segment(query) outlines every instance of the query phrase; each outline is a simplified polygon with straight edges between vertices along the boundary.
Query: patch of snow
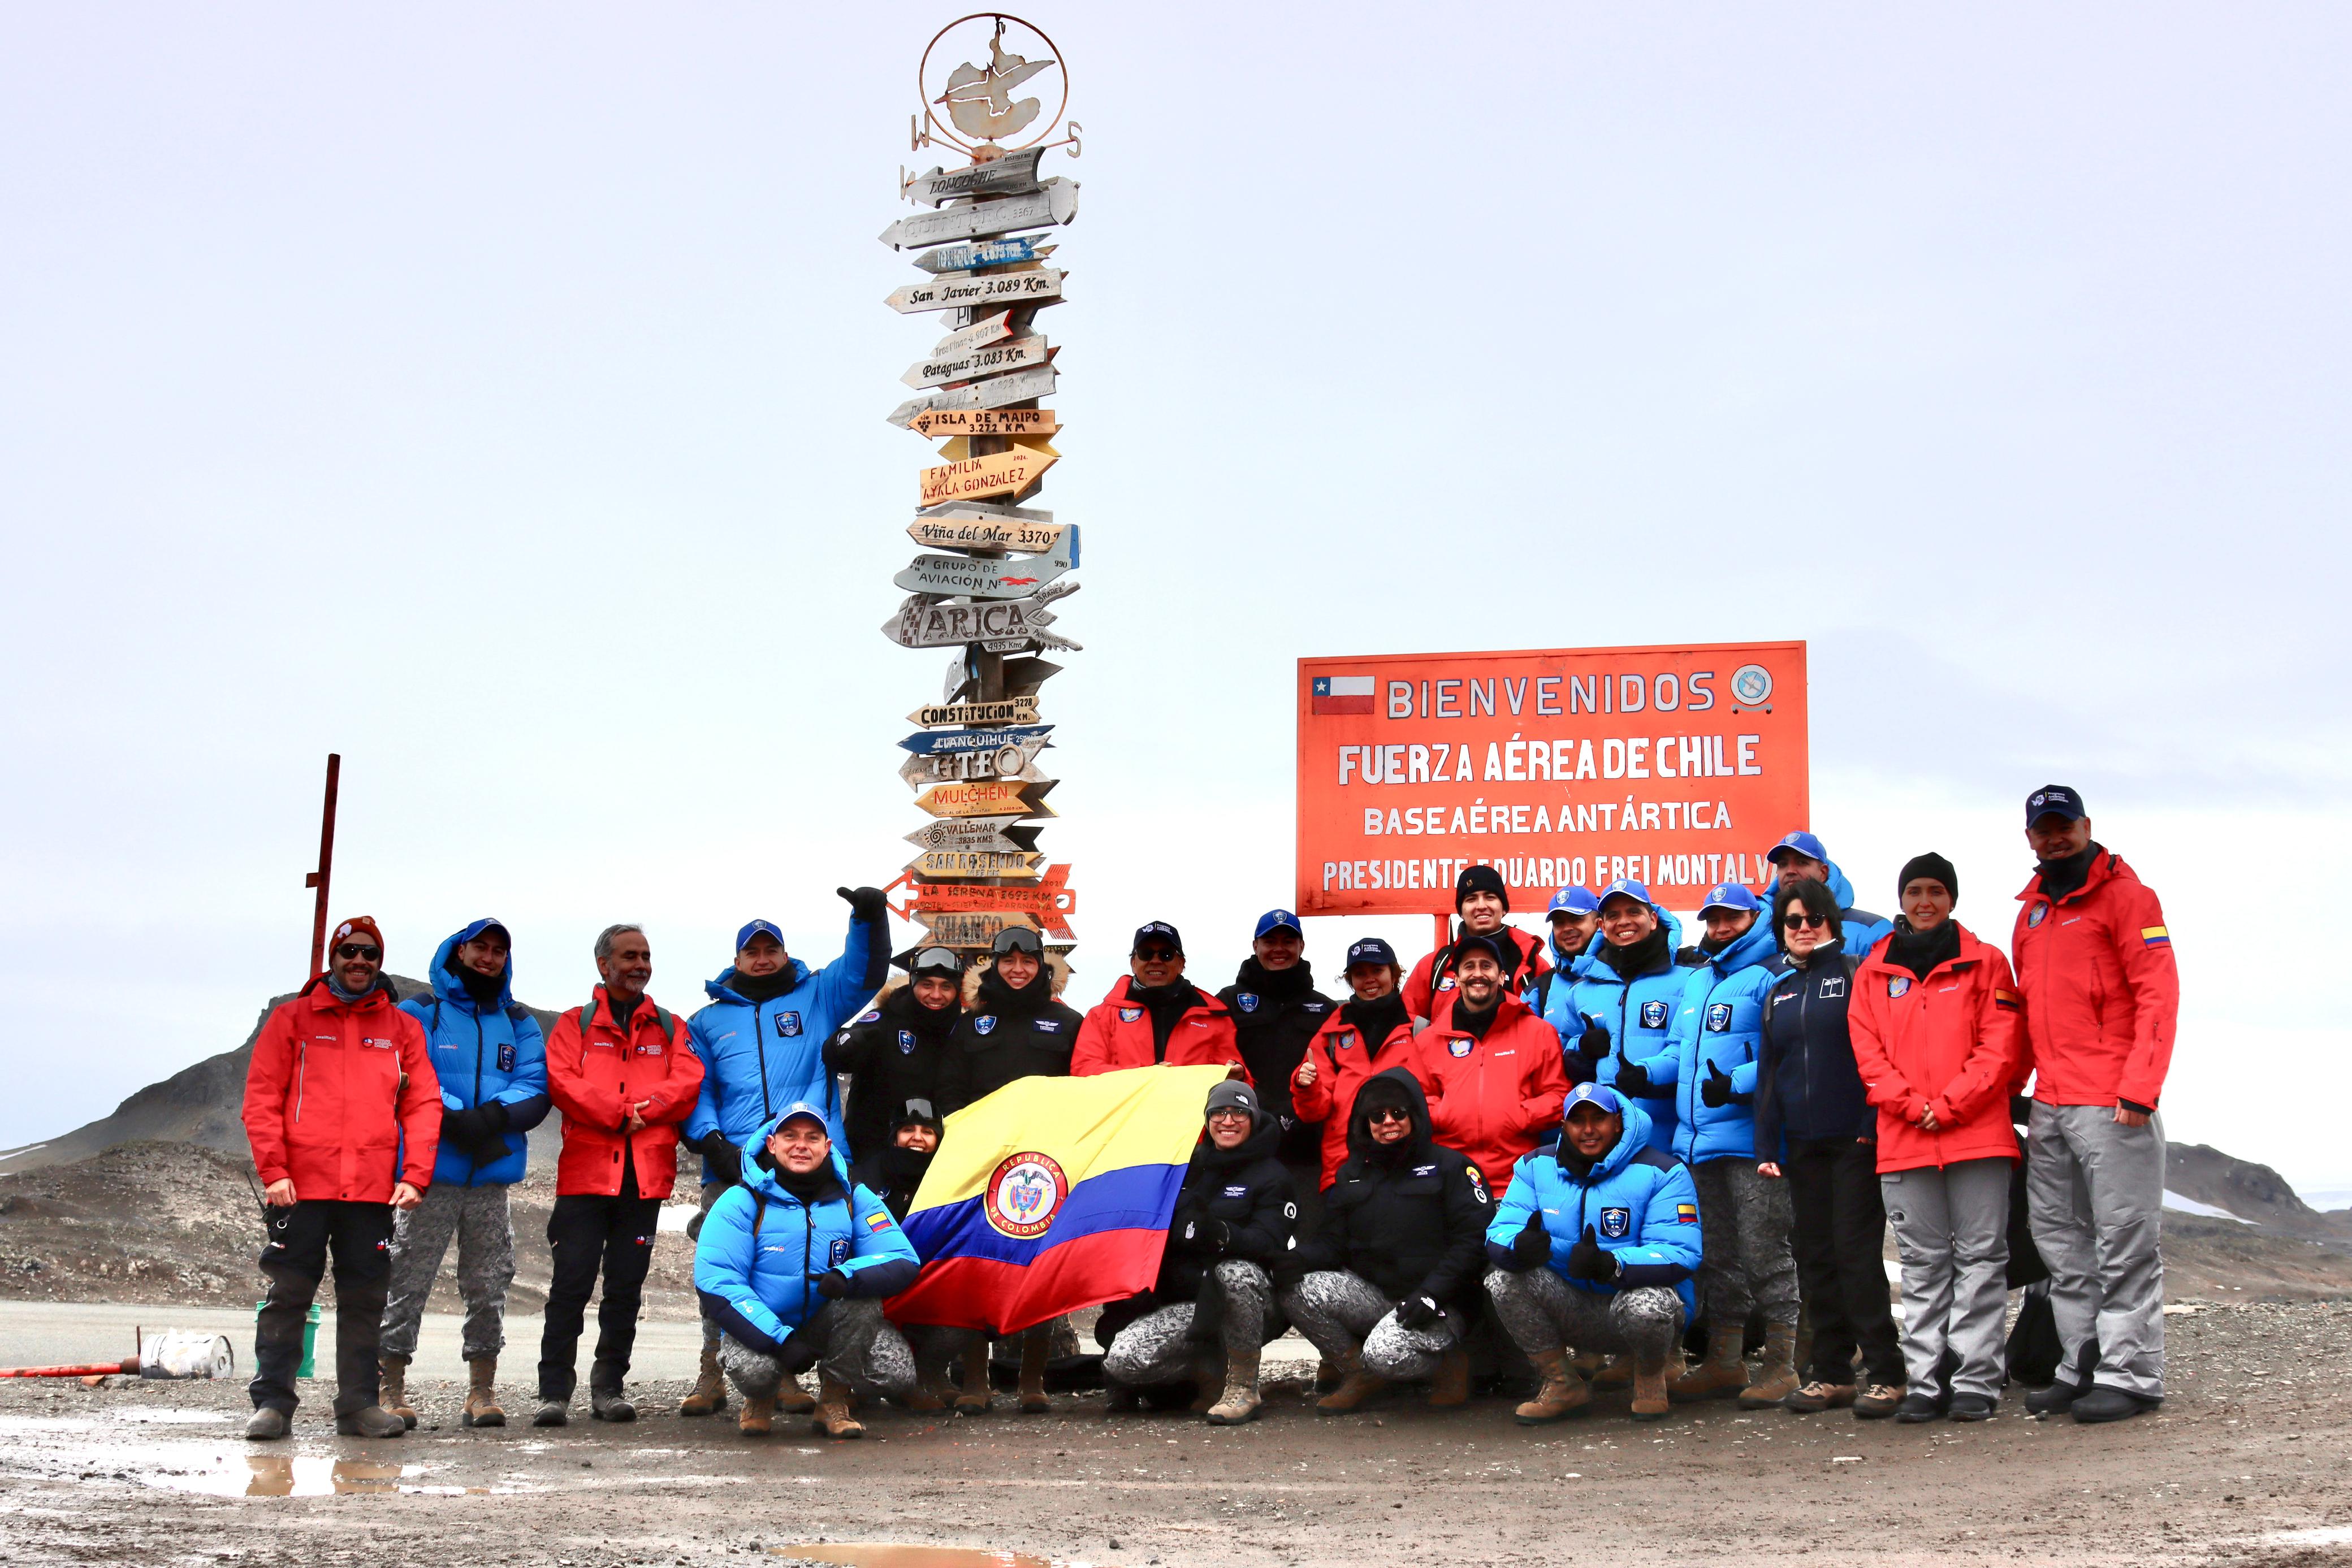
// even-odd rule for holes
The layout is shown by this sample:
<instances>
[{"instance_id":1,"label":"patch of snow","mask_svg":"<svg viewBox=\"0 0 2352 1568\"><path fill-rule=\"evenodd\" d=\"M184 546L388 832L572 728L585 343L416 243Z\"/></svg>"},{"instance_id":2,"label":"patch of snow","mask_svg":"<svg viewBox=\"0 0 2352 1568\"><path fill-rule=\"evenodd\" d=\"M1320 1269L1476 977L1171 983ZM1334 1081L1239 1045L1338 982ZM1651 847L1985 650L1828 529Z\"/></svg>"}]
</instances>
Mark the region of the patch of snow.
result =
<instances>
[{"instance_id":1,"label":"patch of snow","mask_svg":"<svg viewBox=\"0 0 2352 1568\"><path fill-rule=\"evenodd\" d=\"M2198 1201L2168 1189L2163 1194L2163 1205L2164 1209L2201 1217L2229 1219L2240 1223L2252 1223L2225 1209Z\"/></svg>"}]
</instances>

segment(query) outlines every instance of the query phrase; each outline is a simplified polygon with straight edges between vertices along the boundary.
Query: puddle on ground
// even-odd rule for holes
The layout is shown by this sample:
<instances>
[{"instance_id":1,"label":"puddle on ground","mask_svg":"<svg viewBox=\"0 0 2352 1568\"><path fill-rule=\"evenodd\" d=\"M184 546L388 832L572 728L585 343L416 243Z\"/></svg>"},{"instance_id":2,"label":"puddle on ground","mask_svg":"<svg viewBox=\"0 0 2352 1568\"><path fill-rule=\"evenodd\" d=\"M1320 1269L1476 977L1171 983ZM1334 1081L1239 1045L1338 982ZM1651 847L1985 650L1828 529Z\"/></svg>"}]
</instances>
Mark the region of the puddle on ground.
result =
<instances>
[{"instance_id":1,"label":"puddle on ground","mask_svg":"<svg viewBox=\"0 0 2352 1568\"><path fill-rule=\"evenodd\" d=\"M131 1423L163 1425L184 1425L214 1424L228 1421L232 1417L219 1413L163 1407L129 1407L113 1411L117 1419Z\"/></svg>"},{"instance_id":2,"label":"puddle on ground","mask_svg":"<svg viewBox=\"0 0 2352 1568\"><path fill-rule=\"evenodd\" d=\"M800 1561L844 1565L847 1568L1091 1568L1088 1563L1048 1559L1026 1553L983 1549L879 1542L818 1542L768 1548L769 1553Z\"/></svg>"}]
</instances>

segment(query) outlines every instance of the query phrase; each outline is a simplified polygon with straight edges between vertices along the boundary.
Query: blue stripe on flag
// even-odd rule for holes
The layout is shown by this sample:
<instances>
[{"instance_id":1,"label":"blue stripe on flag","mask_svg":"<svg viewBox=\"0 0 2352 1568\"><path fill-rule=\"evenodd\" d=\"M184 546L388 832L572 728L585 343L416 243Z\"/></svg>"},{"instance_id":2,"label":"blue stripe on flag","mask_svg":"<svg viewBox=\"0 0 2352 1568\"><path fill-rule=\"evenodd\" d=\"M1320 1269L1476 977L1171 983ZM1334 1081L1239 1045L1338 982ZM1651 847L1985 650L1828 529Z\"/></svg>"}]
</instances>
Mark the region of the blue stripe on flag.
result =
<instances>
[{"instance_id":1,"label":"blue stripe on flag","mask_svg":"<svg viewBox=\"0 0 2352 1568\"><path fill-rule=\"evenodd\" d=\"M900 1227L925 1263L946 1258L975 1258L1024 1265L1058 1244L1105 1231L1137 1228L1165 1230L1187 1166L1143 1164L1082 1179L1071 1189L1047 1231L1030 1239L1005 1236L988 1223L980 1196L909 1214Z\"/></svg>"}]
</instances>

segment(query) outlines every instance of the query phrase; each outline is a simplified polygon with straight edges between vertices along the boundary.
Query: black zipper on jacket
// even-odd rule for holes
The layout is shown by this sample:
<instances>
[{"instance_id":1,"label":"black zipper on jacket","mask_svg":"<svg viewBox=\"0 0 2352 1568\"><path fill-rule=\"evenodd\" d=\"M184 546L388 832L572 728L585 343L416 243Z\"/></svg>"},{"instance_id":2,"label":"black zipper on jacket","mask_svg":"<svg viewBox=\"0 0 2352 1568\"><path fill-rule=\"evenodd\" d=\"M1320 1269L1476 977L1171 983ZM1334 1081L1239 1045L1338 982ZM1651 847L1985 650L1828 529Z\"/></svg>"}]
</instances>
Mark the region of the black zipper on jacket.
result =
<instances>
[{"instance_id":1,"label":"black zipper on jacket","mask_svg":"<svg viewBox=\"0 0 2352 1568\"><path fill-rule=\"evenodd\" d=\"M482 1094L482 1055L486 1039L478 1003L475 1014L477 1028L477 1045L472 1106L479 1109ZM471 1185L473 1177L479 1173L480 1164L479 1155L468 1155L469 1168L467 1185Z\"/></svg>"},{"instance_id":2,"label":"black zipper on jacket","mask_svg":"<svg viewBox=\"0 0 2352 1568\"><path fill-rule=\"evenodd\" d=\"M756 1001L751 1004L753 1008L755 1047L759 1067L764 1120L772 1117L773 1113L766 1073L767 1070L764 1051L764 1033L765 1024L761 1003Z\"/></svg>"}]
</instances>

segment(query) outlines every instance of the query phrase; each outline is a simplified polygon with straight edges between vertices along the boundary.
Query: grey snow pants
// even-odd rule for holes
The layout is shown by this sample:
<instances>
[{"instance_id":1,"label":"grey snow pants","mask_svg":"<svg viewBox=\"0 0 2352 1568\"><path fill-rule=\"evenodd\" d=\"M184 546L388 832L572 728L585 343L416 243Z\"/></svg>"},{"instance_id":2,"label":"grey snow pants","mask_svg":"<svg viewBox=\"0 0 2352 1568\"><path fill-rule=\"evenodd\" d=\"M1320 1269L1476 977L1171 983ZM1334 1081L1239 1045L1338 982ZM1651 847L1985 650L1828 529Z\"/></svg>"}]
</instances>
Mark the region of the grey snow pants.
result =
<instances>
[{"instance_id":1,"label":"grey snow pants","mask_svg":"<svg viewBox=\"0 0 2352 1568\"><path fill-rule=\"evenodd\" d=\"M451 1242L457 1243L457 1280L466 1308L461 1339L463 1358L468 1362L497 1357L504 1346L503 1320L507 1292L516 1271L508 1186L500 1184L467 1186L436 1183L415 1209L395 1212L391 1254L390 1294L382 1327L381 1354L407 1360L415 1355L422 1315Z\"/></svg>"},{"instance_id":2,"label":"grey snow pants","mask_svg":"<svg viewBox=\"0 0 2352 1568\"><path fill-rule=\"evenodd\" d=\"M914 1389L916 1374L913 1354L904 1336L885 1317L880 1301L852 1298L828 1301L793 1335L817 1353L816 1369L823 1377L845 1385L862 1397L902 1396ZM728 1335L722 1335L719 1354L720 1364L742 1396L765 1398L776 1395L790 1375L780 1358L754 1349Z\"/></svg>"},{"instance_id":3,"label":"grey snow pants","mask_svg":"<svg viewBox=\"0 0 2352 1568\"><path fill-rule=\"evenodd\" d=\"M1767 1323L1795 1325L1798 1315L1799 1293L1792 1246L1793 1211L1787 1181L1762 1178L1752 1157L1737 1156L1706 1162L1691 1168L1700 1205L1703 1256L1699 1277L1699 1311L1716 1326L1743 1325L1751 1312L1760 1311Z\"/></svg>"},{"instance_id":4,"label":"grey snow pants","mask_svg":"<svg viewBox=\"0 0 2352 1568\"><path fill-rule=\"evenodd\" d=\"M2025 1179L2032 1239L2051 1272L2050 1297L2063 1353L2059 1377L2076 1385L2103 1385L2150 1400L2163 1397L2163 1269L2160 1244L2166 1146L2160 1114L2137 1128L2116 1124L2112 1105L2055 1105L2035 1101L2029 1122ZM2095 1368L2086 1365L2092 1341L2099 1347Z\"/></svg>"},{"instance_id":5,"label":"grey snow pants","mask_svg":"<svg viewBox=\"0 0 2352 1568\"><path fill-rule=\"evenodd\" d=\"M1883 1200L1900 1253L1904 1322L1901 1338L1909 1388L1933 1396L1938 1392L1937 1372L1948 1348L1960 1363L1947 1392L1998 1398L2007 1376L2004 1337L2011 1160L1994 1156L1881 1174Z\"/></svg>"},{"instance_id":6,"label":"grey snow pants","mask_svg":"<svg viewBox=\"0 0 2352 1568\"><path fill-rule=\"evenodd\" d=\"M1103 1369L1107 1379L1129 1386L1182 1382L1194 1376L1195 1359L1210 1350L1189 1337L1197 1307L1193 1301L1183 1301L1156 1309L1118 1332L1105 1356ZM1265 1342L1265 1330L1274 1298L1267 1272L1256 1263L1231 1259L1215 1265L1210 1276L1222 1297L1221 1343L1223 1356L1259 1350Z\"/></svg>"},{"instance_id":7,"label":"grey snow pants","mask_svg":"<svg viewBox=\"0 0 2352 1568\"><path fill-rule=\"evenodd\" d=\"M1365 1371L1390 1381L1420 1381L1434 1375L1444 1354L1462 1343L1469 1325L1457 1308L1446 1307L1439 1322L1425 1329L1407 1328L1397 1322L1392 1302L1370 1282L1349 1270L1318 1270L1307 1274L1282 1301L1293 1322L1327 1360L1360 1353Z\"/></svg>"},{"instance_id":8,"label":"grey snow pants","mask_svg":"<svg viewBox=\"0 0 2352 1568\"><path fill-rule=\"evenodd\" d=\"M1497 1317L1518 1348L1531 1357L1547 1350L1630 1355L1640 1361L1663 1361L1678 1343L1684 1330L1683 1304L1675 1291L1651 1285L1605 1293L1576 1288L1549 1267L1541 1266L1521 1272L1490 1270L1484 1281Z\"/></svg>"}]
</instances>

